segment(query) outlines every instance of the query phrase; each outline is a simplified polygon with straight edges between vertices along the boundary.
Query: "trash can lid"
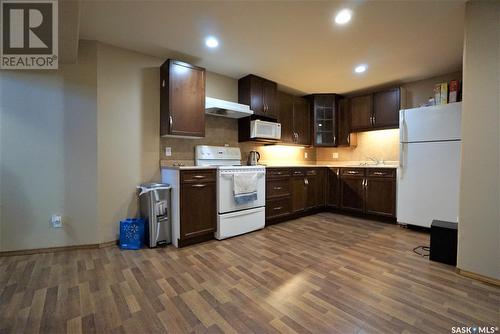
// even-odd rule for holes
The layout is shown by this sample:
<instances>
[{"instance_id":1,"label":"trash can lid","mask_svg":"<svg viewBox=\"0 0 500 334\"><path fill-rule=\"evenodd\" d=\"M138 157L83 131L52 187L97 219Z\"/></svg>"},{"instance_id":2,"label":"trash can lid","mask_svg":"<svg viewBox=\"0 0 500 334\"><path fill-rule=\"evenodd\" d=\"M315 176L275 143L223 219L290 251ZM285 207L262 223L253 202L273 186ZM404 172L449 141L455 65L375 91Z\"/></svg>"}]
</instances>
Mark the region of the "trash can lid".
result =
<instances>
[{"instance_id":1,"label":"trash can lid","mask_svg":"<svg viewBox=\"0 0 500 334\"><path fill-rule=\"evenodd\" d=\"M142 184L136 188L141 190L141 193L140 191L139 196L145 193L155 190L166 190L171 189L171 188L170 184L162 183L144 183L146 184Z\"/></svg>"}]
</instances>

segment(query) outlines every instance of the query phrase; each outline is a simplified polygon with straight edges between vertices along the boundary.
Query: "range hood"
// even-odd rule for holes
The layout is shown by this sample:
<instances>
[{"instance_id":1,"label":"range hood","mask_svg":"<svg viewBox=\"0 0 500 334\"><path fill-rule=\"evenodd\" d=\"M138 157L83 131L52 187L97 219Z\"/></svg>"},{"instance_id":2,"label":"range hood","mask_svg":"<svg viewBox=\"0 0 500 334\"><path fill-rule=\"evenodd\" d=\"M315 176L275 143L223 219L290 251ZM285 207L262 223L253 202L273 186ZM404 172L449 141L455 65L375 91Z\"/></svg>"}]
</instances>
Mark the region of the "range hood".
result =
<instances>
[{"instance_id":1,"label":"range hood","mask_svg":"<svg viewBox=\"0 0 500 334\"><path fill-rule=\"evenodd\" d=\"M211 115L232 118L240 118L247 117L253 115L253 112L248 105L241 104L237 103L209 97L206 97L205 104L205 112Z\"/></svg>"}]
</instances>

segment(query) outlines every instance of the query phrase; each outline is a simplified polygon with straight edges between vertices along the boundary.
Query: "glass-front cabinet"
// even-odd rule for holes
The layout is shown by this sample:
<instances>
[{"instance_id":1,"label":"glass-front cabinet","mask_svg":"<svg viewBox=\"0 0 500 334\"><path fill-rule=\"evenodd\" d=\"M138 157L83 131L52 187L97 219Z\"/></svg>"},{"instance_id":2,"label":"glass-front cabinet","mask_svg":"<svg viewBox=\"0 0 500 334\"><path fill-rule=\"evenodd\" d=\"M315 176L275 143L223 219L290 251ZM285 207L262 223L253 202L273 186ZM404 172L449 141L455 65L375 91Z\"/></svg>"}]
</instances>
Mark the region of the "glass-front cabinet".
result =
<instances>
[{"instance_id":1,"label":"glass-front cabinet","mask_svg":"<svg viewBox=\"0 0 500 334\"><path fill-rule=\"evenodd\" d=\"M309 96L311 104L313 119L313 134L314 146L318 146L331 147L338 146L338 103L340 99L340 96L336 94L314 94Z\"/></svg>"}]
</instances>

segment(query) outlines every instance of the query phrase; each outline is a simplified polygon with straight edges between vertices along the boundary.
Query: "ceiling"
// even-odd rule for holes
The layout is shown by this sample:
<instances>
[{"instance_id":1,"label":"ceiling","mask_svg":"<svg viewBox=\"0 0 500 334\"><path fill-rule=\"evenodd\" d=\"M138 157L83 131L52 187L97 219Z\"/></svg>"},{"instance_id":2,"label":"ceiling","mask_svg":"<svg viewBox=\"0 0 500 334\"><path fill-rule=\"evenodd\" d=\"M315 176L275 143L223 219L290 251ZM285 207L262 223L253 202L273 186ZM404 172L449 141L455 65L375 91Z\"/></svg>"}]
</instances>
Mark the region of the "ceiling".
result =
<instances>
[{"instance_id":1,"label":"ceiling","mask_svg":"<svg viewBox=\"0 0 500 334\"><path fill-rule=\"evenodd\" d=\"M174 56L204 67L208 70L236 78L252 73L271 79L282 85L305 93L322 92L346 93L370 87L398 82L405 82L459 70L462 62L465 1L321 1L234 1L230 2L198 1L93 1L83 0L81 9L80 38L99 41L163 58ZM346 7L353 10L353 19L345 26L332 25L332 18L338 10ZM209 34L219 38L220 46L213 50L205 47L204 40ZM368 70L361 75L353 73L353 68L360 63L368 64Z\"/></svg>"}]
</instances>

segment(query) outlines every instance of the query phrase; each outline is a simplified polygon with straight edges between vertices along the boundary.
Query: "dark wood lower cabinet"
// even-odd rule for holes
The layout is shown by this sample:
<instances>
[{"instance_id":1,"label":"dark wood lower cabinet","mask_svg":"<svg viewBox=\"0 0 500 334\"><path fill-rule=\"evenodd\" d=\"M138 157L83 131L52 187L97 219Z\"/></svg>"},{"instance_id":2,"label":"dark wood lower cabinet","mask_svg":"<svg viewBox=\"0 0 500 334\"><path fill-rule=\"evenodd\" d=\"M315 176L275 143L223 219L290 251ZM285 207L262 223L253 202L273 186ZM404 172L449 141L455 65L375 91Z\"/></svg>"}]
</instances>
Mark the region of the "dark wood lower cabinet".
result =
<instances>
[{"instance_id":1,"label":"dark wood lower cabinet","mask_svg":"<svg viewBox=\"0 0 500 334\"><path fill-rule=\"evenodd\" d=\"M213 238L214 233L216 229L216 212L217 208L216 197L215 171L208 171L203 174L209 181L198 181L190 177L192 172L182 171L181 178L180 191L180 237L179 242L180 246L190 244L190 240L194 240L199 241L204 238L209 239ZM202 171L197 173L201 175Z\"/></svg>"},{"instance_id":2,"label":"dark wood lower cabinet","mask_svg":"<svg viewBox=\"0 0 500 334\"><path fill-rule=\"evenodd\" d=\"M338 208L340 200L340 168L327 168L326 179L326 206L333 208Z\"/></svg>"},{"instance_id":3,"label":"dark wood lower cabinet","mask_svg":"<svg viewBox=\"0 0 500 334\"><path fill-rule=\"evenodd\" d=\"M294 218L312 213L326 208L370 216L374 216L395 219L396 178L396 169L372 168L348 168L336 167L328 168L324 167L318 168L303 167L290 169L276 168L268 168L266 184L266 220L267 224Z\"/></svg>"},{"instance_id":4,"label":"dark wood lower cabinet","mask_svg":"<svg viewBox=\"0 0 500 334\"><path fill-rule=\"evenodd\" d=\"M365 189L366 193L365 208L366 213L386 216L391 217L395 217L396 193L396 183L395 179L381 177L377 178L366 178L366 185Z\"/></svg>"},{"instance_id":5,"label":"dark wood lower cabinet","mask_svg":"<svg viewBox=\"0 0 500 334\"><path fill-rule=\"evenodd\" d=\"M291 189L292 211L294 213L304 211L306 207L306 196L307 196L305 184L305 180L303 175L298 176L292 176L291 181Z\"/></svg>"},{"instance_id":6,"label":"dark wood lower cabinet","mask_svg":"<svg viewBox=\"0 0 500 334\"><path fill-rule=\"evenodd\" d=\"M343 209L352 211L363 212L364 210L364 191L365 193L364 185L365 177L351 176L343 176L341 179L341 203L340 207Z\"/></svg>"}]
</instances>

